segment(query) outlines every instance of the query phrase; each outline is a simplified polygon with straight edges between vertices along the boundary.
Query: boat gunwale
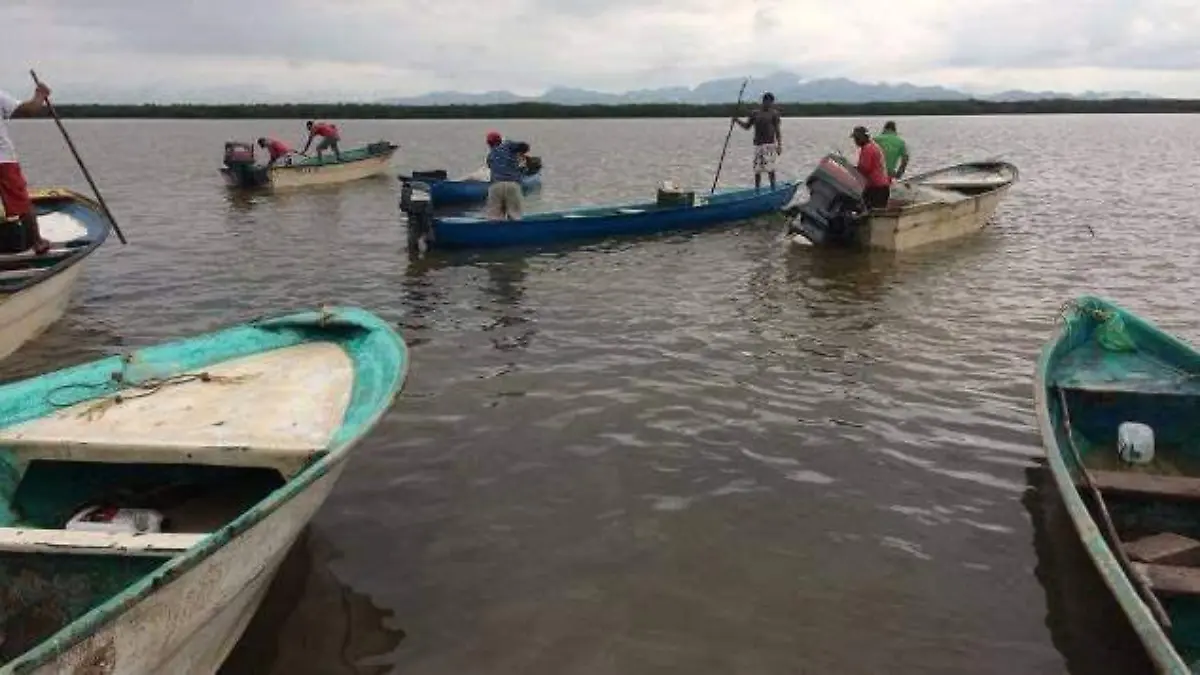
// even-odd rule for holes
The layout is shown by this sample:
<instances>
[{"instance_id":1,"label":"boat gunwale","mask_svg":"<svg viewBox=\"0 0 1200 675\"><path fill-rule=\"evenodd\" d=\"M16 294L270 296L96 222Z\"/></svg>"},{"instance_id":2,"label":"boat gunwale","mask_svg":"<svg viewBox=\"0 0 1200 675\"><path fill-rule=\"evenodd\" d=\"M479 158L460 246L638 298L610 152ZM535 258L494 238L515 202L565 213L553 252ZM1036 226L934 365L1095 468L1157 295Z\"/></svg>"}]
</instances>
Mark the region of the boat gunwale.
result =
<instances>
[{"instance_id":1,"label":"boat gunwale","mask_svg":"<svg viewBox=\"0 0 1200 675\"><path fill-rule=\"evenodd\" d=\"M30 190L30 197L36 209L38 202L50 202L61 200L79 203L95 212L104 226L99 236L85 246L78 247L61 260L46 268L42 268L42 272L20 282L5 288L0 300L4 302L10 301L18 294L53 278L85 260L107 240L112 230L112 222L98 202L69 188L37 188ZM37 259L32 257L27 260Z\"/></svg>"},{"instance_id":2,"label":"boat gunwale","mask_svg":"<svg viewBox=\"0 0 1200 675\"><path fill-rule=\"evenodd\" d=\"M336 465L348 459L350 449L373 431L401 394L409 369L409 350L402 336L385 320L364 309L350 306L327 306L318 311L287 312L264 316L185 338L163 342L145 348L151 349L210 339L222 334L260 326L285 325L289 322L320 327L325 320L352 321L365 330L392 336L401 367L391 378L390 393L358 424L360 431L339 441L336 434L324 451L303 469L225 525L208 533L192 547L171 558L115 595L64 626L31 649L0 665L0 675L24 673L51 662L157 591L195 568L220 549L266 519L331 471ZM60 370L85 369L118 357L107 357L68 367Z\"/></svg>"},{"instance_id":3,"label":"boat gunwale","mask_svg":"<svg viewBox=\"0 0 1200 675\"><path fill-rule=\"evenodd\" d=\"M1059 346L1068 338L1071 329L1070 318L1056 322L1055 332L1042 346L1035 364L1034 381L1035 416L1045 454L1058 491L1074 527L1096 570L1123 611L1157 670L1180 675L1191 675L1191 671L1147 605L1141 598L1124 572L1100 528L1084 502L1071 470L1067 465L1058 442L1058 432L1050 416L1049 388L1059 386L1051 382L1050 367ZM1112 302L1095 296L1081 295L1072 304L1077 307L1084 303L1095 303L1120 314L1123 321L1140 331L1151 330L1170 343L1189 350L1194 347Z\"/></svg>"}]
</instances>

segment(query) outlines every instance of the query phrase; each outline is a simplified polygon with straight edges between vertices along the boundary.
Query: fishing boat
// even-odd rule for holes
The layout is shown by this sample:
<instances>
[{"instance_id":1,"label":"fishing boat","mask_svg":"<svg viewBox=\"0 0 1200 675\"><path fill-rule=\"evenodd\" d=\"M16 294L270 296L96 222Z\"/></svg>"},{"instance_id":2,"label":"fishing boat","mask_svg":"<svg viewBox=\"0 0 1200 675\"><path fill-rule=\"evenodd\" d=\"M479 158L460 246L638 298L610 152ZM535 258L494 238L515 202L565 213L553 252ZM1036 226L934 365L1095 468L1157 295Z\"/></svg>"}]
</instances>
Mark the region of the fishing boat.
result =
<instances>
[{"instance_id":1,"label":"fishing boat","mask_svg":"<svg viewBox=\"0 0 1200 675\"><path fill-rule=\"evenodd\" d=\"M7 357L27 342L39 335L63 316L69 303L72 291L84 267L83 263L107 238L112 226L99 204L82 195L67 189L42 189L30 191L38 219L40 235L51 243L51 249L39 256L30 249L20 253L0 254L0 359Z\"/></svg>"},{"instance_id":2,"label":"fishing boat","mask_svg":"<svg viewBox=\"0 0 1200 675\"><path fill-rule=\"evenodd\" d=\"M1019 177L1019 170L1011 163L995 160L961 163L908 178L893 185L888 207L868 210L862 198L865 180L842 155L834 153L824 157L805 181L810 193L809 201L791 209L789 234L802 237L816 245L835 245L895 251L909 250L937 242L962 237L981 230L991 219L1004 196Z\"/></svg>"},{"instance_id":3,"label":"fishing boat","mask_svg":"<svg viewBox=\"0 0 1200 675\"><path fill-rule=\"evenodd\" d=\"M402 183L419 182L426 186L433 207L453 206L485 202L490 184L488 170L485 168L471 174L453 180L445 170L415 171L410 175L402 175L398 177ZM529 194L540 189L542 184L542 164L539 157L527 157L520 182L523 194Z\"/></svg>"},{"instance_id":4,"label":"fishing boat","mask_svg":"<svg viewBox=\"0 0 1200 675\"><path fill-rule=\"evenodd\" d=\"M1036 367L1034 392L1038 424L1050 469L1076 531L1092 561L1160 673L1200 673L1200 352L1140 317L1104 299L1085 296L1067 304L1055 336L1043 347Z\"/></svg>"},{"instance_id":5,"label":"fishing boat","mask_svg":"<svg viewBox=\"0 0 1200 675\"><path fill-rule=\"evenodd\" d=\"M66 673L210 675L218 669L249 622L290 546L332 490L356 444L373 429L401 391L407 372L407 345L385 320L358 308L328 307L317 310L263 318L216 332L154 346L0 386L0 675Z\"/></svg>"},{"instance_id":6,"label":"fishing boat","mask_svg":"<svg viewBox=\"0 0 1200 675\"><path fill-rule=\"evenodd\" d=\"M496 221L478 216L435 217L423 206L428 197L406 184L401 197L401 210L406 212L410 248L484 248L523 245L541 245L573 240L651 234L670 231L701 229L775 213L792 198L799 184L786 181L773 190L748 188L719 191L709 196L660 187L657 201L616 206L607 206L529 214L519 220Z\"/></svg>"},{"instance_id":7,"label":"fishing boat","mask_svg":"<svg viewBox=\"0 0 1200 675\"><path fill-rule=\"evenodd\" d=\"M380 140L363 146L342 150L340 162L332 151L325 151L322 156L287 155L270 168L255 163L253 146L248 143L232 141L225 144L224 166L219 170L227 185L234 188L286 188L338 183L361 179L387 172L392 158L399 146L388 141Z\"/></svg>"}]
</instances>

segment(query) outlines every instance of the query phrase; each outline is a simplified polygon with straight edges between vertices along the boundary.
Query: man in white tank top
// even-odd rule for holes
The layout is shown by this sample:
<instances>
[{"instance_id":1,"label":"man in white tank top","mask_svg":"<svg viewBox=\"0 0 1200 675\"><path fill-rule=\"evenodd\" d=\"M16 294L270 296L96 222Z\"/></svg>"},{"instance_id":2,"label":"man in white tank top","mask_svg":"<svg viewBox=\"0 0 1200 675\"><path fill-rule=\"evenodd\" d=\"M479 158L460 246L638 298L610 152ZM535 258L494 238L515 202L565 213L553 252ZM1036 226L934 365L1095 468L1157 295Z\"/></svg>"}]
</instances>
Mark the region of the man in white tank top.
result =
<instances>
[{"instance_id":1,"label":"man in white tank top","mask_svg":"<svg viewBox=\"0 0 1200 675\"><path fill-rule=\"evenodd\" d=\"M38 255L45 253L50 244L40 236L36 215L18 159L15 147L10 138L8 120L13 117L38 115L45 110L50 89L43 84L38 84L31 98L25 101L21 101L0 89L0 203L3 207L4 215L2 227L14 227L8 220L16 218L25 230L25 239Z\"/></svg>"}]
</instances>

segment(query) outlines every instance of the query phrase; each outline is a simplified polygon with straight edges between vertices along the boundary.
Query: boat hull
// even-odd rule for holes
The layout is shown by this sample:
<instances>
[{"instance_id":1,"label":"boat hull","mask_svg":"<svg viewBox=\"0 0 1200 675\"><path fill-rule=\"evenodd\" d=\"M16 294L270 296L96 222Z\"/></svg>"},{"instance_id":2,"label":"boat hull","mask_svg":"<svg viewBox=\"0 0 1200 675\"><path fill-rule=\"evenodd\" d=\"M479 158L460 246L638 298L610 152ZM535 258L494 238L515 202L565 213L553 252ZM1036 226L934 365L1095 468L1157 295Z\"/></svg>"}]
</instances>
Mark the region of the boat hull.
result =
<instances>
[{"instance_id":1,"label":"boat hull","mask_svg":"<svg viewBox=\"0 0 1200 675\"><path fill-rule=\"evenodd\" d=\"M484 181L450 180L421 180L428 185L431 202L434 207L458 205L485 202L490 184ZM522 177L521 184L523 194L529 194L541 188L542 179L540 172L531 176Z\"/></svg>"},{"instance_id":2,"label":"boat hull","mask_svg":"<svg viewBox=\"0 0 1200 675\"><path fill-rule=\"evenodd\" d=\"M1086 483L1072 447L1084 444L1083 436L1099 438L1097 422L1102 420L1106 434L1115 436L1115 427L1121 420L1144 419L1165 436L1172 435L1164 418L1153 422L1145 416L1148 410L1167 407L1162 392L1151 393L1144 382L1137 382L1137 373L1123 369L1102 356L1072 356L1082 343L1091 340L1097 327L1088 315L1093 311L1110 312L1123 322L1125 335L1132 335L1139 348L1155 352L1182 366L1178 372L1194 371L1200 363L1200 355L1190 346L1161 331L1148 322L1100 298L1082 297L1069 304L1063 321L1041 351L1035 369L1033 390L1037 423L1051 475L1075 531L1105 586L1111 592L1158 673L1181 675L1194 673L1127 573L1109 542L1099 518L1083 499ZM1184 602L1166 605L1180 639L1198 646L1200 638L1195 632L1200 612L1191 598L1184 598ZM1062 401L1093 401L1091 408L1080 403L1070 409L1071 434L1069 438ZM1147 529L1155 517L1149 514L1138 526ZM1105 454L1114 454L1114 448L1105 446ZM1070 375L1075 366L1082 375ZM1146 399L1157 401L1146 408ZM1075 398L1083 394L1090 395L1088 399ZM1086 458L1092 452L1085 444ZM1154 509L1154 501L1146 505ZM1121 405L1131 405L1123 411Z\"/></svg>"},{"instance_id":3,"label":"boat hull","mask_svg":"<svg viewBox=\"0 0 1200 675\"><path fill-rule=\"evenodd\" d=\"M860 247L892 251L905 251L940 242L967 236L981 230L988 224L1012 184L1008 184L988 193L970 198L955 204L936 204L920 205L910 208L889 209L871 213L864 227L860 230L858 243Z\"/></svg>"},{"instance_id":4,"label":"boat hull","mask_svg":"<svg viewBox=\"0 0 1200 675\"><path fill-rule=\"evenodd\" d=\"M43 236L51 241L53 249L68 243L81 231L89 242L46 268L44 272L17 285L10 291L0 288L0 360L7 357L61 319L70 303L72 292L84 268L84 261L106 240L112 224L103 214L100 205L73 191L61 189L43 189L31 191L31 197L43 223ZM81 230L73 232L69 227L62 237L56 237L52 218L68 214L81 220ZM20 256L0 256L23 266Z\"/></svg>"},{"instance_id":5,"label":"boat hull","mask_svg":"<svg viewBox=\"0 0 1200 675\"><path fill-rule=\"evenodd\" d=\"M638 204L627 207L612 207L530 215L515 221L495 221L474 217L453 217L435 218L430 245L434 248L458 249L555 244L561 242L622 236L648 235L672 231L697 230L750 219L778 212L793 196L798 186L794 183L785 183L775 190L735 190L716 194L701 205L658 207L652 204Z\"/></svg>"}]
</instances>

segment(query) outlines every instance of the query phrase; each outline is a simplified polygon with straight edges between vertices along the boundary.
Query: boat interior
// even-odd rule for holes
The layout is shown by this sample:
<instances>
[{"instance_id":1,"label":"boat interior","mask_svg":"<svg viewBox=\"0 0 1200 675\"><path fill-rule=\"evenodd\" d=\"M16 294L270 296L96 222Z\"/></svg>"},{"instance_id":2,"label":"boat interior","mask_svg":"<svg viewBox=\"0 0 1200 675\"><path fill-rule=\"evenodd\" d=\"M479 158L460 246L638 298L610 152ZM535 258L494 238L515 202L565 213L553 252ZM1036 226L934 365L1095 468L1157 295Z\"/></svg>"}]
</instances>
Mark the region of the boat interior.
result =
<instances>
[{"instance_id":1,"label":"boat interior","mask_svg":"<svg viewBox=\"0 0 1200 675\"><path fill-rule=\"evenodd\" d=\"M56 200L36 203L40 235L51 243L51 249L39 256L31 249L16 253L0 253L0 295L10 294L26 286L63 262L75 256L83 254L103 234L97 231L97 214L85 205L75 201Z\"/></svg>"},{"instance_id":2,"label":"boat interior","mask_svg":"<svg viewBox=\"0 0 1200 675\"><path fill-rule=\"evenodd\" d=\"M1157 599L1173 626L1168 632L1180 653L1191 663L1200 657L1200 359L1157 334L1135 330L1136 344L1125 341L1121 331L1102 334L1110 327L1092 322L1073 347L1059 358L1048 382L1056 436L1066 462L1077 475L1081 473L1069 448L1076 448L1092 484L1098 491L1120 542L1119 558L1123 555L1145 589ZM1127 421L1139 422L1153 429L1153 458L1146 464L1131 464L1120 457L1118 450L1118 426ZM1097 524L1103 528L1104 515L1081 475L1076 483Z\"/></svg>"},{"instance_id":3,"label":"boat interior","mask_svg":"<svg viewBox=\"0 0 1200 675\"><path fill-rule=\"evenodd\" d=\"M911 178L893 185L888 208L902 208L934 203L951 204L966 200L1008 186L1016 180L1015 170L1008 163L993 162L962 165Z\"/></svg>"},{"instance_id":4,"label":"boat interior","mask_svg":"<svg viewBox=\"0 0 1200 675\"><path fill-rule=\"evenodd\" d=\"M308 342L230 360L193 374L138 372L138 362L123 363L124 381L141 383L112 396L95 397L93 384L74 382L44 390L50 413L0 428L0 664L13 659L242 515L326 452L350 402L354 380L353 361L338 343ZM153 510L162 517L161 527L139 532L79 528L76 516L87 507ZM9 414L0 400L0 417Z\"/></svg>"}]
</instances>

